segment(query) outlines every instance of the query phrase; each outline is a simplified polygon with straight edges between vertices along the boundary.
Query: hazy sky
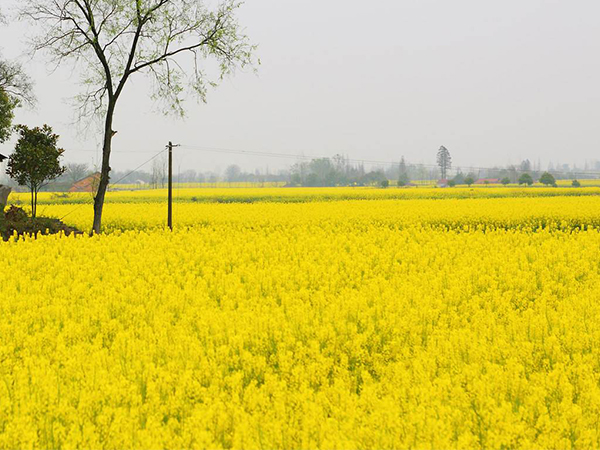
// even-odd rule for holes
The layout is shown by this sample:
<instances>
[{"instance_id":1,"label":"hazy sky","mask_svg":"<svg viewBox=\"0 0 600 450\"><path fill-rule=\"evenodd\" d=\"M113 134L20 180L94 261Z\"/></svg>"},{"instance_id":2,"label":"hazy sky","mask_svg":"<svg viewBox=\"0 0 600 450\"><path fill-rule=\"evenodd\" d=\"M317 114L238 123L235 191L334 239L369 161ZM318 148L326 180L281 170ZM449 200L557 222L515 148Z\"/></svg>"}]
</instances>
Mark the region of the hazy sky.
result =
<instances>
[{"instance_id":1,"label":"hazy sky","mask_svg":"<svg viewBox=\"0 0 600 450\"><path fill-rule=\"evenodd\" d=\"M193 146L325 156L342 153L356 159L398 160L402 154L411 162L434 163L436 150L443 144L451 151L455 166L506 164L524 159L577 163L582 166L586 160L600 159L598 140L600 81L600 2L596 0L505 0L501 1L475 0L248 0L238 14L249 36L259 45L258 54L262 61L258 74L240 72L209 93L208 104L198 104L190 98L186 120L169 118L155 112L147 96L147 81L142 77L135 78L121 99L116 117L113 162L114 169L134 168L171 141ZM50 75L41 54L33 61L22 58L26 70L35 81L39 103L34 110L19 110L16 121L33 126L48 123L59 133L69 161L92 163L97 160L99 136L93 132L83 137L72 124L74 116L67 100L77 92L76 80L68 66ZM206 152L179 148L175 163L183 169L214 170L236 163L248 168L283 168L294 160ZM16 58L24 53L23 36L28 27L18 23L0 29L0 47L5 57ZM0 5L5 12L19 0L0 0ZM13 144L4 144L0 152L10 153Z\"/></svg>"}]
</instances>

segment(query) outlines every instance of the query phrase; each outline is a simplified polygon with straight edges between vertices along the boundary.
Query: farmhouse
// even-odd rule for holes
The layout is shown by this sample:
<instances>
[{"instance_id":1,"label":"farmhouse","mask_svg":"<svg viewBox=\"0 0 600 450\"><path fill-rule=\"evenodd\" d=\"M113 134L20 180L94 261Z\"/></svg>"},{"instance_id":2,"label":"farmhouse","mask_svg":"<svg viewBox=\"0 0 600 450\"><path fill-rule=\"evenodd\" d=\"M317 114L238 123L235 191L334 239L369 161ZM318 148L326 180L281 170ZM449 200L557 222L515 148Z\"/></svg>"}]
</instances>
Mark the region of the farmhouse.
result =
<instances>
[{"instance_id":1,"label":"farmhouse","mask_svg":"<svg viewBox=\"0 0 600 450\"><path fill-rule=\"evenodd\" d=\"M484 184L500 184L500 179L496 178L481 178L483 179L479 179L474 183L479 185Z\"/></svg>"},{"instance_id":2,"label":"farmhouse","mask_svg":"<svg viewBox=\"0 0 600 450\"><path fill-rule=\"evenodd\" d=\"M95 191L99 183L100 178L100 174L101 173L97 172L84 178L80 180L73 184L69 191L70 193L77 192L90 192L90 193Z\"/></svg>"}]
</instances>

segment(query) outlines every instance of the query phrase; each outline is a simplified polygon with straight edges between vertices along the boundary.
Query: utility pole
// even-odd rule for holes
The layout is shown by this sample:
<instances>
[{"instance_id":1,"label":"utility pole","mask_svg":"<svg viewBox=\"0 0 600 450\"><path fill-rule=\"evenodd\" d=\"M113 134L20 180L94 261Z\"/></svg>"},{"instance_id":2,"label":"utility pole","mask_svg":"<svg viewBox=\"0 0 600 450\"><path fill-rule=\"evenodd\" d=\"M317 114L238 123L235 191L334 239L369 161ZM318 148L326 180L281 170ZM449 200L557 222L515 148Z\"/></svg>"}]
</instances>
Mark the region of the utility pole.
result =
<instances>
[{"instance_id":1,"label":"utility pole","mask_svg":"<svg viewBox=\"0 0 600 450\"><path fill-rule=\"evenodd\" d=\"M180 145L173 145L170 140L167 146L168 150L168 226L172 232L173 229L172 216L173 207L172 202L173 198L172 197L173 166L172 153L174 147L178 147Z\"/></svg>"}]
</instances>

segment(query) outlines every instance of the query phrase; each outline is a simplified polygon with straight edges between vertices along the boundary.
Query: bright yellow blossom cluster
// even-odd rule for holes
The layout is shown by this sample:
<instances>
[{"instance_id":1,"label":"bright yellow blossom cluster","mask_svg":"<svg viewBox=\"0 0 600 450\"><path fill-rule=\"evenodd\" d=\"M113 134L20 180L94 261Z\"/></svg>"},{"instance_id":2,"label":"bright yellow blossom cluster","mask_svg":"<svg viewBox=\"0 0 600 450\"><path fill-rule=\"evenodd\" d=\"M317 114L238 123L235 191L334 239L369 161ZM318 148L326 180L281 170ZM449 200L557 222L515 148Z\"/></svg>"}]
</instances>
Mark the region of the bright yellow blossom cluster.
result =
<instances>
[{"instance_id":1,"label":"bright yellow blossom cluster","mask_svg":"<svg viewBox=\"0 0 600 450\"><path fill-rule=\"evenodd\" d=\"M336 200L302 203L217 203L181 202L175 206L176 228L172 234L164 229L164 206L157 202L107 203L105 221L109 234L91 237L48 236L0 243L0 448L342 448L600 448L600 200L594 196L558 197L535 198L413 199ZM84 228L90 222L90 212L85 206L64 220ZM57 216L70 212L75 204L47 204L47 213Z\"/></svg>"}]
</instances>

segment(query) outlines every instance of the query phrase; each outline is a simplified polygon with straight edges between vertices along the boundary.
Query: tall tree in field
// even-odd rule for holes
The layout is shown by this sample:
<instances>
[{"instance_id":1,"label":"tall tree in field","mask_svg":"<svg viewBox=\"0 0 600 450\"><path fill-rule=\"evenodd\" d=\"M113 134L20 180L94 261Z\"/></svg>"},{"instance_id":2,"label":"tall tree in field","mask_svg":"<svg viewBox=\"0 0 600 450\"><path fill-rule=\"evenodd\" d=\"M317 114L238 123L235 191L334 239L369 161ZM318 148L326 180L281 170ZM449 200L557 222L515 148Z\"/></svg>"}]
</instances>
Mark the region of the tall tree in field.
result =
<instances>
[{"instance_id":1,"label":"tall tree in field","mask_svg":"<svg viewBox=\"0 0 600 450\"><path fill-rule=\"evenodd\" d=\"M162 103L166 111L184 115L183 104L187 91L194 93L204 102L208 86L216 86L215 79L207 76L204 61L212 58L217 68L216 80L221 79L237 68L253 64L253 48L234 16L241 3L237 0L224 0L212 9L201 0L22 0L21 16L30 20L41 31L33 43L33 49L46 51L52 58L54 64L61 65L68 60L78 63L83 72L82 80L87 89L77 97L81 117L100 116L103 120L103 152L100 181L94 201L93 232L100 233L105 194L109 183L111 149L114 134L113 119L117 104L129 80L135 75L146 74L154 81L153 98Z\"/></svg>"},{"instance_id":2,"label":"tall tree in field","mask_svg":"<svg viewBox=\"0 0 600 450\"><path fill-rule=\"evenodd\" d=\"M30 187L31 193L31 199L32 217L36 217L38 191L46 184L62 175L66 169L60 165L60 158L65 151L57 147L59 136L53 133L52 128L47 125L30 129L22 124L15 127L19 135L15 150L8 160L7 174L21 185Z\"/></svg>"},{"instance_id":3,"label":"tall tree in field","mask_svg":"<svg viewBox=\"0 0 600 450\"><path fill-rule=\"evenodd\" d=\"M446 147L441 146L437 154L437 163L440 168L441 174L441 179L447 179L448 175L448 171L450 170L451 166L451 158L450 153Z\"/></svg>"}]
</instances>

